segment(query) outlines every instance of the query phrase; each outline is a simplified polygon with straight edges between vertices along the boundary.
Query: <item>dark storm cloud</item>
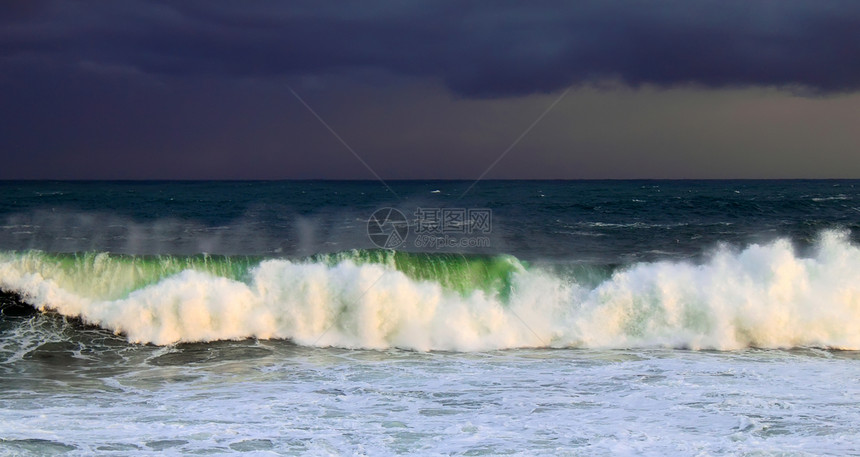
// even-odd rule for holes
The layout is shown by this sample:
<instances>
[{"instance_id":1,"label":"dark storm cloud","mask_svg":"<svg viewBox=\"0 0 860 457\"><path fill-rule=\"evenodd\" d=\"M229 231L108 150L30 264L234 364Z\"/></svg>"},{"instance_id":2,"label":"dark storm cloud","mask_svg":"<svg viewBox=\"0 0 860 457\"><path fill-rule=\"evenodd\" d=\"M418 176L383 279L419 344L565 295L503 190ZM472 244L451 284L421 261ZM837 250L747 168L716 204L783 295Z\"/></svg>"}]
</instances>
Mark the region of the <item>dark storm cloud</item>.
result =
<instances>
[{"instance_id":1,"label":"dark storm cloud","mask_svg":"<svg viewBox=\"0 0 860 457\"><path fill-rule=\"evenodd\" d=\"M267 76L347 75L368 69L415 77L440 79L453 91L464 96L516 95L550 91L576 83L616 80L634 86L645 84L668 86L691 83L711 87L742 86L801 86L816 92L852 91L860 88L860 1L756 1L570 2L517 4L512 2L366 2L344 3L261 1L185 1L37 2L13 0L0 3L0 57L5 67L25 65L72 65L92 69L121 69L154 75Z\"/></svg>"}]
</instances>

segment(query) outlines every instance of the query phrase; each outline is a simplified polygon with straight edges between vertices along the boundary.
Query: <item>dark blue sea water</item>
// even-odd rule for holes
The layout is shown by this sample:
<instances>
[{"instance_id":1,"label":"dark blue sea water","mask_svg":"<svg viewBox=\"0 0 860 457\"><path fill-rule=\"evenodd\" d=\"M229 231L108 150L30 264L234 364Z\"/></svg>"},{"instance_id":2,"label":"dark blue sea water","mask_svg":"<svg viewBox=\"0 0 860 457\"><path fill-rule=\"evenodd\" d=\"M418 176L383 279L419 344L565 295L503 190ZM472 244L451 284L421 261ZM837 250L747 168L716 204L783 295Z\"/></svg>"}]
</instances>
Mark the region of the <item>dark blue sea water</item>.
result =
<instances>
[{"instance_id":1,"label":"dark blue sea water","mask_svg":"<svg viewBox=\"0 0 860 457\"><path fill-rule=\"evenodd\" d=\"M567 261L623 263L634 261L696 256L722 242L740 245L786 237L801 246L808 246L825 229L846 229L855 241L860 234L860 181L483 181L468 190L471 181L417 181L388 183L395 194L378 182L282 181L268 182L0 182L0 250L40 249L50 252L101 251L135 254L188 254L205 253L235 255L294 256L376 247L368 237L366 222L376 209L396 207L414 223L419 208L487 208L493 212L489 246L445 250L451 252L507 253L529 260L547 258ZM437 251L415 245L416 233L411 229L412 238L399 247L404 251Z\"/></svg>"},{"instance_id":2,"label":"dark blue sea water","mask_svg":"<svg viewBox=\"0 0 860 457\"><path fill-rule=\"evenodd\" d=\"M845 455L858 450L860 387L860 181L486 181L478 183L450 181L372 182L1 182L0 195L0 455L167 455L252 453L256 455L549 454L574 455Z\"/></svg>"}]
</instances>

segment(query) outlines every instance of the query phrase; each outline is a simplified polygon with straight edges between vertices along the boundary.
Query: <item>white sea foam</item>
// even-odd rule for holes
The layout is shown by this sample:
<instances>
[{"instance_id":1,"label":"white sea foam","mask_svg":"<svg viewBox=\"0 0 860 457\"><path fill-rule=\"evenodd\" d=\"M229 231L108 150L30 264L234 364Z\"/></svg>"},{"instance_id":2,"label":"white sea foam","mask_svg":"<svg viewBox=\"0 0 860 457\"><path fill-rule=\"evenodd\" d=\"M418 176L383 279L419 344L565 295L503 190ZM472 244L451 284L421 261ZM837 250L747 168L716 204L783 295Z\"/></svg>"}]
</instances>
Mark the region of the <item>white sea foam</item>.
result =
<instances>
[{"instance_id":1,"label":"white sea foam","mask_svg":"<svg viewBox=\"0 0 860 457\"><path fill-rule=\"evenodd\" d=\"M117 298L102 295L112 287L93 287L91 293L72 286L73 277L7 255L0 263L0 288L19 293L26 301L43 310L53 310L126 335L131 342L160 344L253 337L291 339L302 345L468 351L520 347L683 347L727 350L748 347L787 347L810 346L860 349L860 249L849 242L845 233L824 232L810 257L799 256L786 239L737 251L721 247L704 263L664 262L636 264L617 272L596 287L584 287L574 280L534 269L513 274L513 292L506 298L479 289L462 295L437 283L413 279L389 266L345 261L332 265L274 260L262 261L243 282L189 269Z\"/></svg>"},{"instance_id":2,"label":"white sea foam","mask_svg":"<svg viewBox=\"0 0 860 457\"><path fill-rule=\"evenodd\" d=\"M855 455L860 421L857 360L828 352L747 351L736 353L648 350L614 351L554 351L524 350L476 354L322 350L272 343L239 342L213 347L212 359L201 356L199 347L125 349L131 360L119 362L109 358L92 373L57 364L47 380L20 378L14 388L0 389L0 456L41 455L64 452L68 455L247 455L541 455L708 456ZM52 381L55 375L70 371L68 387ZM257 356L246 357L242 349L261 349ZM139 363L142 355L151 354L146 363Z\"/></svg>"}]
</instances>

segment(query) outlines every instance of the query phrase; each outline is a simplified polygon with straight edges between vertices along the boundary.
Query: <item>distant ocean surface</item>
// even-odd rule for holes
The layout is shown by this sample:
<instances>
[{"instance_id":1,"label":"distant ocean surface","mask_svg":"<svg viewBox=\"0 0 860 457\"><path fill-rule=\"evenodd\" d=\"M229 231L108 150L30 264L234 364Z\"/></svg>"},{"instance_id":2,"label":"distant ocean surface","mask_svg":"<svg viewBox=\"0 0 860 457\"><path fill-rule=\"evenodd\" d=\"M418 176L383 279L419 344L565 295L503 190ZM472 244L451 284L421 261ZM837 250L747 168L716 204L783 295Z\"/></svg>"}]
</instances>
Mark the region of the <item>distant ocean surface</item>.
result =
<instances>
[{"instance_id":1,"label":"distant ocean surface","mask_svg":"<svg viewBox=\"0 0 860 457\"><path fill-rule=\"evenodd\" d=\"M403 181L153 182L0 182L0 455L216 455L249 452L258 455L847 455L860 451L860 180L790 181L483 181Z\"/></svg>"}]
</instances>

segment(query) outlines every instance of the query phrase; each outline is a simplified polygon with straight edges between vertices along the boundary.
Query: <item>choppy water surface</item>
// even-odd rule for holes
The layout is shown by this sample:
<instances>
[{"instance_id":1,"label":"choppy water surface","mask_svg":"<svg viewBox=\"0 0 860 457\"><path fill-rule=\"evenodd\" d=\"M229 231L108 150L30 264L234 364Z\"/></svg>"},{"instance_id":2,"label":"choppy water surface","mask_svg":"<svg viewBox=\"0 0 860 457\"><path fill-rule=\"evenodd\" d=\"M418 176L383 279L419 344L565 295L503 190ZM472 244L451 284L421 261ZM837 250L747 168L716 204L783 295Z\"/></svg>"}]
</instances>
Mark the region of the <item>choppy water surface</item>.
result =
<instances>
[{"instance_id":1,"label":"choppy water surface","mask_svg":"<svg viewBox=\"0 0 860 457\"><path fill-rule=\"evenodd\" d=\"M860 196L853 181L765 181L647 182L487 182L459 198L470 182L394 182L395 196L376 183L0 183L0 455L216 455L251 451L259 455L525 454L530 455L845 455L860 452L860 248ZM369 215L387 206L411 215L418 208L479 208L493 211L489 245L464 249L419 248L411 237L395 251L377 249L366 233Z\"/></svg>"},{"instance_id":2,"label":"choppy water surface","mask_svg":"<svg viewBox=\"0 0 860 457\"><path fill-rule=\"evenodd\" d=\"M60 317L29 316L15 319L16 342L2 347L3 406L0 415L1 451L7 455L52 453L137 455L150 453L203 454L251 450L276 454L408 454L418 452L478 455L523 454L690 454L735 455L742 452L844 454L857 451L860 374L856 352L809 350L747 350L727 352L668 350L561 350L533 349L472 353L355 350L301 347L280 340L183 344L169 347L131 346L104 331L65 324Z\"/></svg>"}]
</instances>

